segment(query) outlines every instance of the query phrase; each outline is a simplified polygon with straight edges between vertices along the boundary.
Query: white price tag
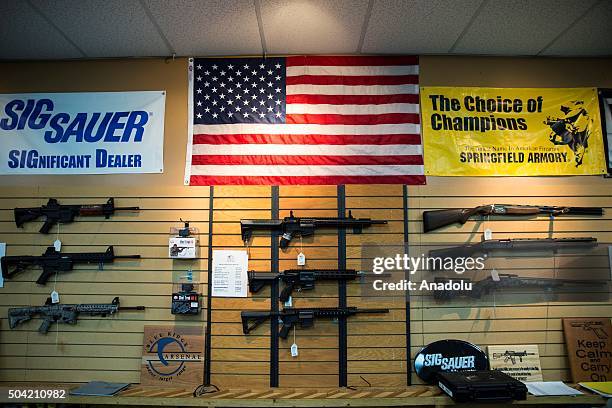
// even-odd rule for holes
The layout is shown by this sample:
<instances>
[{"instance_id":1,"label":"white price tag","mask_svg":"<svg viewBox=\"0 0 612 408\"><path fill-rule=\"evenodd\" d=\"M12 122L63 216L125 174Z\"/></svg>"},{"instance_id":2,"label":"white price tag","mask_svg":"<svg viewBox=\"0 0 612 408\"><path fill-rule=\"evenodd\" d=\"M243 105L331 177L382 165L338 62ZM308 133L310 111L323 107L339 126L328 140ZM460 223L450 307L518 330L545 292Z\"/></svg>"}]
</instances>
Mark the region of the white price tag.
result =
<instances>
[{"instance_id":1,"label":"white price tag","mask_svg":"<svg viewBox=\"0 0 612 408\"><path fill-rule=\"evenodd\" d=\"M53 304L57 304L60 301L58 292L54 290L54 291L51 292L51 301Z\"/></svg>"},{"instance_id":2,"label":"white price tag","mask_svg":"<svg viewBox=\"0 0 612 408\"><path fill-rule=\"evenodd\" d=\"M487 240L491 240L492 238L492 230L488 228L484 230L484 239Z\"/></svg>"},{"instance_id":3,"label":"white price tag","mask_svg":"<svg viewBox=\"0 0 612 408\"><path fill-rule=\"evenodd\" d=\"M306 259L305 255L301 252L300 252L297 257L297 265L300 266L304 266L306 263Z\"/></svg>"},{"instance_id":4,"label":"white price tag","mask_svg":"<svg viewBox=\"0 0 612 408\"><path fill-rule=\"evenodd\" d=\"M494 268L491 272L491 276L493 281L500 281L500 279L498 271L495 269Z\"/></svg>"},{"instance_id":5,"label":"white price tag","mask_svg":"<svg viewBox=\"0 0 612 408\"><path fill-rule=\"evenodd\" d=\"M61 251L62 242L58 239L54 241L53 245L56 251L59 252Z\"/></svg>"},{"instance_id":6,"label":"white price tag","mask_svg":"<svg viewBox=\"0 0 612 408\"><path fill-rule=\"evenodd\" d=\"M291 356L293 357L297 357L299 353L298 352L298 346L295 342L291 347Z\"/></svg>"},{"instance_id":7,"label":"white price tag","mask_svg":"<svg viewBox=\"0 0 612 408\"><path fill-rule=\"evenodd\" d=\"M284 307L290 307L288 308L292 307L292 296L289 296L289 297L285 303L284 302Z\"/></svg>"}]
</instances>

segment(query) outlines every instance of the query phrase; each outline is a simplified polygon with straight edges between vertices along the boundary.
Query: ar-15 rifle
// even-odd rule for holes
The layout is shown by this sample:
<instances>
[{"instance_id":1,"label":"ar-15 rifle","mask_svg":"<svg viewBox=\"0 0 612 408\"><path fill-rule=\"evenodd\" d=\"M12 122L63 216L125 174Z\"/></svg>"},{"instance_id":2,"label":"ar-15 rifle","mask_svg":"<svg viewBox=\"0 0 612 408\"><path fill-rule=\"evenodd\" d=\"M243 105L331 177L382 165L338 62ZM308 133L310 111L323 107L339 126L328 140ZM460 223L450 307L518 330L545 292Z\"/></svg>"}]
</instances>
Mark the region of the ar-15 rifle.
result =
<instances>
[{"instance_id":1,"label":"ar-15 rifle","mask_svg":"<svg viewBox=\"0 0 612 408\"><path fill-rule=\"evenodd\" d=\"M50 277L56 273L70 271L76 263L99 264L101 269L105 263L112 263L117 259L139 259L141 255L131 255L115 256L113 246L109 246L105 252L93 253L61 253L56 251L54 247L48 247L45 253L41 256L5 256L0 259L0 264L2 268L2 274L5 279L10 279L16 274L31 266L40 266L43 271L35 283L40 285L44 285Z\"/></svg>"},{"instance_id":2,"label":"ar-15 rifle","mask_svg":"<svg viewBox=\"0 0 612 408\"><path fill-rule=\"evenodd\" d=\"M119 311L128 311L145 310L145 306L125 307L121 307L119 297L115 297L110 304L51 304L51 298L48 298L44 306L38 306L19 308L9 308L8 315L9 325L12 330L20 324L29 320L36 314L41 314L43 321L38 331L43 334L47 333L51 324L56 322L69 324L73 325L77 323L78 314L82 313L93 316L100 316L105 317L113 314Z\"/></svg>"},{"instance_id":3,"label":"ar-15 rifle","mask_svg":"<svg viewBox=\"0 0 612 408\"><path fill-rule=\"evenodd\" d=\"M597 239L590 237L577 237L575 238L538 238L516 239L499 239L487 240L474 244L468 244L455 247L438 249L429 251L429 258L450 258L454 259L464 257L470 257L476 255L484 255L494 251L505 251L509 250L514 251L556 251L567 248L574 248L583 249L597 247Z\"/></svg>"},{"instance_id":4,"label":"ar-15 rifle","mask_svg":"<svg viewBox=\"0 0 612 408\"><path fill-rule=\"evenodd\" d=\"M530 355L534 355L537 353L528 353L526 350L522 352L519 352L507 350L503 353L493 353L493 359L495 359L504 358L504 362L506 363L511 360L512 365L516 365L516 359L517 357L522 364L523 361L523 357L525 357Z\"/></svg>"},{"instance_id":5,"label":"ar-15 rifle","mask_svg":"<svg viewBox=\"0 0 612 408\"><path fill-rule=\"evenodd\" d=\"M575 322L570 324L573 327L580 327L586 331L592 331L598 339L607 339L608 335L603 328L601 323L597 322Z\"/></svg>"},{"instance_id":6,"label":"ar-15 rifle","mask_svg":"<svg viewBox=\"0 0 612 408\"><path fill-rule=\"evenodd\" d=\"M305 237L314 235L316 228L352 228L354 233L361 233L364 227L368 227L377 224L387 224L387 220L373 220L369 218L354 218L350 210L348 217L343 218L327 217L308 218L302 217L295 217L292 210L289 217L285 217L281 220L269 219L245 219L241 220L241 232L242 238L245 243L250 239L254 230L264 230L277 231L282 233L280 241L280 248L287 248L293 237Z\"/></svg>"},{"instance_id":7,"label":"ar-15 rifle","mask_svg":"<svg viewBox=\"0 0 612 408\"><path fill-rule=\"evenodd\" d=\"M282 311L276 313L261 311L242 311L241 315L244 334L248 334L257 327L271 318L277 317L283 325L279 332L279 337L285 339L287 338L290 330L297 325L303 328L309 328L313 326L316 318L333 318L347 317L358 314L369 313L388 313L389 309L358 309L355 307L347 307L343 308L286 308ZM251 320L255 323L250 324Z\"/></svg>"},{"instance_id":8,"label":"ar-15 rifle","mask_svg":"<svg viewBox=\"0 0 612 408\"><path fill-rule=\"evenodd\" d=\"M15 208L14 211L15 220L17 227L22 227L24 223L34 220L45 215L45 221L39 232L44 234L48 233L52 226L58 223L64 224L73 222L76 216L103 216L107 219L117 211L138 211L140 207L115 207L114 198L109 198L105 204L82 205L61 205L56 199L50 198L46 205L40 207L28 208Z\"/></svg>"},{"instance_id":9,"label":"ar-15 rifle","mask_svg":"<svg viewBox=\"0 0 612 408\"><path fill-rule=\"evenodd\" d=\"M283 282L285 285L279 296L280 302L286 302L291 295L294 289L300 290L312 290L315 286L315 281L320 280L355 280L359 274L356 270L350 269L339 270L327 269L290 269L278 274L272 273L258 273L253 271L249 271L248 276L248 281L250 292L255 293L261 290L265 285L270 284L277 279Z\"/></svg>"},{"instance_id":10,"label":"ar-15 rifle","mask_svg":"<svg viewBox=\"0 0 612 408\"><path fill-rule=\"evenodd\" d=\"M423 212L423 224L424 232L428 232L454 223L465 224L469 218L476 215L485 216L493 215L512 216L521 216L545 214L552 216L567 215L588 215L599 216L603 215L603 208L599 207L574 207L552 206L508 205L510 204L489 204L473 208L453 209L426 211Z\"/></svg>"},{"instance_id":11,"label":"ar-15 rifle","mask_svg":"<svg viewBox=\"0 0 612 408\"><path fill-rule=\"evenodd\" d=\"M565 279L543 278L521 277L514 274L499 274L499 280L495 280L490 276L479 281L474 282L468 278L452 278L436 277L433 283L440 284L445 284L451 282L464 283L459 286L467 290L435 290L433 293L434 298L438 300L449 300L458 297L469 297L477 299L485 295L498 289L517 288L525 287L553 289L567 285L600 285L606 281L598 280L579 280ZM471 286L471 290L467 289Z\"/></svg>"}]
</instances>

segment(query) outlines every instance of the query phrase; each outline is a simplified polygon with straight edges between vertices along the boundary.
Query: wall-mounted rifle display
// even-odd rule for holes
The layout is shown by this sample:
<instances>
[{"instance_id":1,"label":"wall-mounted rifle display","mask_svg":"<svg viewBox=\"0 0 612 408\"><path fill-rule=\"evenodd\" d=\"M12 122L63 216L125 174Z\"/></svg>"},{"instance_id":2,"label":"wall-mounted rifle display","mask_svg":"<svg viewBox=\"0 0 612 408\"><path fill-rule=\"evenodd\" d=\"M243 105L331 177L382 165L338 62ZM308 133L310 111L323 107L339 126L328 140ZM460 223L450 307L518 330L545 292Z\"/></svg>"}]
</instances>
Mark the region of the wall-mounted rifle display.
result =
<instances>
[{"instance_id":1,"label":"wall-mounted rifle display","mask_svg":"<svg viewBox=\"0 0 612 408\"><path fill-rule=\"evenodd\" d=\"M74 264L80 263L91 264L99 264L101 269L105 263L112 263L117 259L140 259L140 255L127 255L119 256L115 255L113 246L109 246L105 252L87 253L61 253L53 247L48 247L45 253L40 256L5 256L0 259L0 263L2 267L2 274L5 279L10 279L16 274L32 266L39 266L43 271L35 283L40 285L44 285L50 277L57 273L70 271L74 268Z\"/></svg>"},{"instance_id":2,"label":"wall-mounted rifle display","mask_svg":"<svg viewBox=\"0 0 612 408\"><path fill-rule=\"evenodd\" d=\"M281 291L278 299L282 302L286 302L292 294L294 290L300 291L305 290L311 290L315 288L315 282L319 280L337 281L348 280L355 280L360 274L356 270L350 269L338 270L340 269L290 269L278 274L272 273L260 273L249 271L248 276L249 288L250 292L255 293L259 291L265 286L278 279L283 282L285 286Z\"/></svg>"},{"instance_id":3,"label":"wall-mounted rifle display","mask_svg":"<svg viewBox=\"0 0 612 408\"><path fill-rule=\"evenodd\" d=\"M498 204L489 204L472 208L452 209L425 211L423 213L423 226L424 232L429 232L445 226L456 224L465 224L469 218L477 215L482 216L498 215L503 216L514 216L545 215L553 216L570 215L599 216L603 215L603 208L599 207L574 207L552 206L541 206Z\"/></svg>"},{"instance_id":4,"label":"wall-mounted rifle display","mask_svg":"<svg viewBox=\"0 0 612 408\"><path fill-rule=\"evenodd\" d=\"M45 305L19 308L9 308L8 313L9 327L13 329L20 324L32 319L36 315L41 315L43 321L38 331L43 334L47 333L52 323L64 323L74 325L77 323L78 315L82 313L92 316L100 316L105 317L121 311L136 311L145 310L145 306L125 307L120 306L119 297L115 297L111 303L107 304L52 304L49 297Z\"/></svg>"},{"instance_id":5,"label":"wall-mounted rifle display","mask_svg":"<svg viewBox=\"0 0 612 408\"><path fill-rule=\"evenodd\" d=\"M279 231L282 235L280 241L280 248L286 249L294 237L305 237L314 235L316 229L323 228L337 228L352 229L353 233L361 233L363 228L378 224L387 224L387 220L373 220L369 218L354 218L350 210L347 217L294 217L292 210L289 217L281 219L241 219L241 231L242 239L245 243L249 241L254 231L262 230L271 231Z\"/></svg>"},{"instance_id":6,"label":"wall-mounted rifle display","mask_svg":"<svg viewBox=\"0 0 612 408\"><path fill-rule=\"evenodd\" d=\"M309 328L313 326L315 319L320 318L332 319L352 316L358 314L375 314L388 313L390 309L359 309L355 307L348 307L344 308L287 308L277 313L265 311L242 311L241 316L244 334L248 334L258 326L276 316L281 322L282 326L279 332L279 337L285 339L288 337L289 331L297 325L302 328Z\"/></svg>"},{"instance_id":7,"label":"wall-mounted rifle display","mask_svg":"<svg viewBox=\"0 0 612 408\"><path fill-rule=\"evenodd\" d=\"M451 258L472 257L476 255L487 255L495 251L514 251L518 252L527 251L557 251L565 249L589 249L597 246L597 239L592 237L577 237L573 238L534 238L512 239L492 239L473 244L467 244L454 247L437 249L429 251L429 258Z\"/></svg>"},{"instance_id":8,"label":"wall-mounted rifle display","mask_svg":"<svg viewBox=\"0 0 612 408\"><path fill-rule=\"evenodd\" d=\"M459 297L468 297L478 299L485 295L500 289L529 288L543 288L549 290L561 287L575 285L601 285L606 283L606 281L596 280L585 280L563 279L547 278L525 277L520 277L514 274L499 274L497 281L490 276L484 279L477 281L473 281L468 278L456 278L436 277L434 281L437 284L443 284L451 282L460 284L460 289L440 290L433 291L434 298L438 300L449 300Z\"/></svg>"},{"instance_id":9,"label":"wall-mounted rifle display","mask_svg":"<svg viewBox=\"0 0 612 408\"><path fill-rule=\"evenodd\" d=\"M15 223L18 227L22 227L24 223L34 220L42 216L46 217L44 223L39 232L47 234L56 223L65 224L73 222L76 216L103 216L107 219L117 211L139 211L140 207L115 207L114 198L109 198L105 204L93 204L61 205L56 199L50 198L46 205L40 207L26 208L14 208Z\"/></svg>"}]
</instances>

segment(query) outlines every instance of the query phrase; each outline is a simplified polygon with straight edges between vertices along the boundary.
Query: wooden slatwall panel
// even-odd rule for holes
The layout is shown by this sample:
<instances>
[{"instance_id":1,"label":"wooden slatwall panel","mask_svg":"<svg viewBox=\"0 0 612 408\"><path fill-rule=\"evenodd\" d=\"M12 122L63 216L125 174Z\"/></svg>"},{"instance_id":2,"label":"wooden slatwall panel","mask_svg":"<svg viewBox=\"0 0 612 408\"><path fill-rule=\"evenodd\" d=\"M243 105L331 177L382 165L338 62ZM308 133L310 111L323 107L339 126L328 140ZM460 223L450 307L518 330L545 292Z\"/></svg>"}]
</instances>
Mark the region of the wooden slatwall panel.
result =
<instances>
[{"instance_id":1,"label":"wooden slatwall panel","mask_svg":"<svg viewBox=\"0 0 612 408\"><path fill-rule=\"evenodd\" d=\"M206 294L209 187L186 187L182 185L187 135L187 60L166 61L162 59L89 61L0 64L0 73L5 80L0 84L0 93L153 90L166 90L165 144L164 149L164 174L65 176L0 176L0 242L7 242L7 255L40 255L56 238L57 227L48 235L38 234L41 221L28 223L22 231L14 226L13 207L42 206L51 196L63 203L101 203L114 196L118 206L141 206L140 213L119 213L105 221L103 217L85 218L60 228L63 252L101 251L114 244L117 254L141 254L142 260L118 261L98 272L96 265L80 265L57 279L57 289L63 303L109 302L117 295L125 306L146 305L147 311L119 313L111 317L81 317L77 325L57 325L45 336L36 332L41 320L30 321L10 331L6 317L8 307L43 304L53 287L51 280L44 288L34 284L40 270L29 270L6 282L0 293L0 381L84 382L95 379L139 383L144 324L179 324L194 325L204 330L205 313L199 316L181 317L170 314L172 271L185 271L190 267L203 280L202 291ZM170 227L180 225L179 218L191 221L200 231L201 258L196 261L173 261L169 259L167 246Z\"/></svg>"},{"instance_id":2,"label":"wooden slatwall panel","mask_svg":"<svg viewBox=\"0 0 612 408\"><path fill-rule=\"evenodd\" d=\"M317 319L312 329L294 331L299 349L299 357L291 358L290 347L293 343L294 335L293 330L287 339L279 341L279 385L283 387L338 386L338 323L325 319ZM305 187L281 186L279 190L279 205L280 217L289 216L292 209L296 216L312 217L316 216L337 217L337 186L313 186ZM300 251L306 255L306 268L338 268L338 240L335 231L320 231L315 232L315 237L294 238L288 249L280 251L279 262L280 270L297 268L297 256ZM293 307L338 307L338 284L334 282L326 282L321 285L317 283L314 291L293 292Z\"/></svg>"},{"instance_id":3,"label":"wooden slatwall panel","mask_svg":"<svg viewBox=\"0 0 612 408\"><path fill-rule=\"evenodd\" d=\"M269 387L270 335L269 324L264 324L247 336L243 335L240 316L242 310L270 310L269 287L256 295L247 299L237 298L213 298L212 303L212 346L211 382L221 388L226 388L240 384L262 388ZM220 187L215 187L213 238L213 249L226 249L245 250L240 233L240 218L270 218L271 188L267 186L261 187ZM249 252L249 269L262 272L270 272L270 236L257 235L250 241Z\"/></svg>"},{"instance_id":4,"label":"wooden slatwall panel","mask_svg":"<svg viewBox=\"0 0 612 408\"><path fill-rule=\"evenodd\" d=\"M48 92L146 90L167 90L164 175L0 177L0 242L8 242L8 254L39 255L56 237L37 234L40 223L29 223L22 232L14 227L12 209L17 206L42 205L50 196L68 202L101 202L113 195L120 206L141 205L141 214L118 214L109 220L87 219L60 228L65 251L100 251L115 244L118 254L141 253L141 261L121 261L98 272L95 266L82 266L58 279L57 287L63 302L106 302L119 295L125 306L147 305L146 312L125 312L109 318L84 318L75 326L61 325L59 333L37 334L38 322L29 322L12 331L7 326L6 311L9 307L42 304L52 287L40 288L34 283L37 271L24 272L0 289L0 381L84 382L91 379L138 382L142 341L142 327L146 324L189 324L204 328L205 313L198 317L176 317L169 314L171 270L186 270L188 265L167 259L168 230L182 217L200 229L201 258L192 265L203 281L207 278L208 187L182 187L187 129L187 60L145 60L26 63L0 64L1 92ZM533 343L540 345L545 379L568 379L568 369L560 322L562 316L612 316L612 304L608 301L575 302L523 293L506 292L477 301L459 300L439 305L427 295L414 294L411 299L411 355L428 342L450 337L469 340L479 345ZM597 177L557 178L429 178L427 186L409 188L409 242L420 244L454 242L458 244L479 239L483 226L472 220L462 227L454 226L427 235L421 234L421 212L426 209L468 207L492 202L552 205L593 205L606 207L607 213L602 219L558 217L552 227L556 236L595 236L605 243L612 242L612 202L610 181ZM584 60L564 59L562 64L546 59L521 59L421 57L421 83L425 85L542 86L612 86L609 75L612 65L611 59ZM389 315L367 315L348 318L348 385L400 386L405 384L406 368L405 308L404 297L374 299L363 297L357 283L348 283L348 306L390 308ZM247 337L241 333L240 310L270 308L269 288L249 299L213 299L211 381L221 387L261 388L269 385L270 328L264 324ZM358 216L389 220L389 225L372 227L360 235L347 234L347 267L361 270L370 247L377 245L393 247L403 245L402 186L346 186L346 206ZM280 385L286 387L337 386L338 328L334 322L317 321L313 329L297 331L300 357L290 358L288 347L291 341L280 341ZM215 187L212 247L241 249L239 218L270 218L271 187ZM293 208L297 215L337 216L337 199L335 186L280 187L280 212L283 217ZM496 237L547 237L551 226L545 218L512 220L494 218L488 222ZM302 243L309 267L336 267L337 233L322 231ZM320 283L315 291L295 295L295 306L337 306L337 284ZM270 271L270 237L256 236L250 246L250 268L263 272ZM521 274L545 273L550 264L518 263L506 267ZM295 267L297 242L281 255L280 269Z\"/></svg>"},{"instance_id":5,"label":"wooden slatwall panel","mask_svg":"<svg viewBox=\"0 0 612 408\"><path fill-rule=\"evenodd\" d=\"M606 248L612 241L612 191L610 180L598 177L532 178L439 178L429 177L427 186L409 188L409 219L410 243L426 248L430 245L455 243L478 242L482 239L484 228L491 228L494 238L596 237L602 247L592 252L586 251L584 256L560 255L555 258L521 256L493 259L487 263L488 271L475 277L481 280L494 267L501 273L512 273L521 276L552 277L575 279L610 279L610 268ZM414 354L423 345L439 339L454 338L469 341L480 346L503 344L538 344L545 380L570 380L569 369L561 322L561 317L612 317L612 305L608 287L597 288L594 292L578 296L569 292L580 290L575 287L547 293L543 290L518 289L501 291L478 299L457 299L438 303L428 293L412 295L412 345ZM588 217L568 216L555 218L553 222L546 217L492 217L488 220L471 219L464 226L456 225L422 234L421 211L448 208L465 208L492 203L574 206L603 206L606 213L603 217Z\"/></svg>"},{"instance_id":6,"label":"wooden slatwall panel","mask_svg":"<svg viewBox=\"0 0 612 408\"><path fill-rule=\"evenodd\" d=\"M348 364L349 384L357 386L389 386L400 387L406 385L407 360L406 351L406 300L403 292L390 297L386 294L363 293L364 289L359 282L353 282L349 287L348 305L363 308L389 308L389 314L361 315L348 320L349 348L349 360ZM367 217L378 220L388 220L388 225L376 225L364 230L362 234L347 233L347 267L371 273L371 256L381 247L390 247L393 253L403 253L404 230L403 213L403 190L401 185L367 186L347 186L346 208L352 211L354 217Z\"/></svg>"},{"instance_id":7,"label":"wooden slatwall panel","mask_svg":"<svg viewBox=\"0 0 612 408\"><path fill-rule=\"evenodd\" d=\"M141 260L119 260L99 270L97 265L76 265L73 271L59 275L55 284L52 277L44 287L34 283L41 271L35 268L16 275L14 279L6 280L0 296L0 315L2 319L0 330L0 379L4 381L35 381L80 382L89 379L132 382L139 382L144 325L165 325L178 324L202 327L206 314L196 317L173 316L169 310L173 273L184 274L191 267L196 278L201 277L201 289L206 294L207 288L208 197L188 197L162 196L147 198L114 192L117 206L140 206L140 213L120 212L107 221L100 217L85 218L68 225L61 225L59 235L56 226L49 235L38 234L39 222L27 223L21 232L14 226L13 207L41 206L47 196L34 197L33 195L0 199L0 242L7 242L7 255L40 255L58 236L62 243L62 252L104 252L108 245L114 245L116 255L141 254ZM63 303L108 303L118 295L123 306L145 305L146 311L122 312L107 318L80 316L77 325L54 324L47 335L41 335L36 331L42 320L38 317L11 330L6 319L8 308L43 304L55 286ZM200 230L201 258L195 261L175 261L168 258L168 243L169 229L177 224L179 217L191 220ZM106 189L99 188L96 192L77 198L78 190L53 194L62 204L93 203L105 202L109 195ZM208 187L198 191L208 194Z\"/></svg>"}]
</instances>

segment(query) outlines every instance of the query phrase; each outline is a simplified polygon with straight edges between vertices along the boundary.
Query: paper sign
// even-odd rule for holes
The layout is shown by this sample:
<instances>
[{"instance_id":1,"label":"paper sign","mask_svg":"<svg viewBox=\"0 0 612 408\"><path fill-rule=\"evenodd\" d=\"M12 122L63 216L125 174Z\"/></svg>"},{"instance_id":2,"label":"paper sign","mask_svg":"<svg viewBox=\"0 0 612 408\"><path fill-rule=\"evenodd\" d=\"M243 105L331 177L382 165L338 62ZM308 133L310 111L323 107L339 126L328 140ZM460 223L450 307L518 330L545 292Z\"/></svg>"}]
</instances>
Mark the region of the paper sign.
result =
<instances>
[{"instance_id":1,"label":"paper sign","mask_svg":"<svg viewBox=\"0 0 612 408\"><path fill-rule=\"evenodd\" d=\"M6 252L6 243L0 243L0 258L5 256ZM4 287L3 286L3 280L2 271L3 273L1 266L0 267L0 288Z\"/></svg>"},{"instance_id":2,"label":"paper sign","mask_svg":"<svg viewBox=\"0 0 612 408\"><path fill-rule=\"evenodd\" d=\"M539 355L538 345L501 345L497 346L487 346L491 369L497 369L520 381L526 382L539 381L543 380Z\"/></svg>"},{"instance_id":3,"label":"paper sign","mask_svg":"<svg viewBox=\"0 0 612 408\"><path fill-rule=\"evenodd\" d=\"M297 265L300 266L305 266L306 260L306 259L304 254L300 252L297 257Z\"/></svg>"},{"instance_id":4,"label":"paper sign","mask_svg":"<svg viewBox=\"0 0 612 408\"><path fill-rule=\"evenodd\" d=\"M594 317L590 318L563 318L563 327L572 377L573 382L590 381L609 381L612 367L612 326L610 321L610 317L603 317L599 318Z\"/></svg>"},{"instance_id":5,"label":"paper sign","mask_svg":"<svg viewBox=\"0 0 612 408\"><path fill-rule=\"evenodd\" d=\"M531 382L526 384L528 390L532 395L539 396L567 396L582 395L583 393L577 390L566 385L560 381L553 381L543 382L537 381L539 382Z\"/></svg>"},{"instance_id":6,"label":"paper sign","mask_svg":"<svg viewBox=\"0 0 612 408\"><path fill-rule=\"evenodd\" d=\"M246 251L234 250L213 250L212 296L216 297L247 297L248 272L248 255Z\"/></svg>"}]
</instances>

